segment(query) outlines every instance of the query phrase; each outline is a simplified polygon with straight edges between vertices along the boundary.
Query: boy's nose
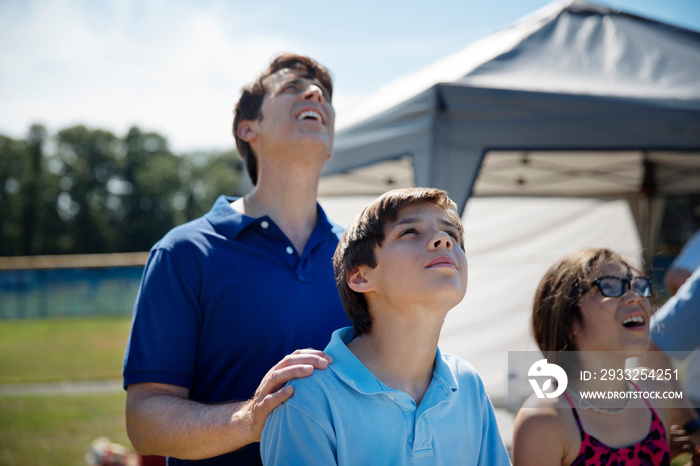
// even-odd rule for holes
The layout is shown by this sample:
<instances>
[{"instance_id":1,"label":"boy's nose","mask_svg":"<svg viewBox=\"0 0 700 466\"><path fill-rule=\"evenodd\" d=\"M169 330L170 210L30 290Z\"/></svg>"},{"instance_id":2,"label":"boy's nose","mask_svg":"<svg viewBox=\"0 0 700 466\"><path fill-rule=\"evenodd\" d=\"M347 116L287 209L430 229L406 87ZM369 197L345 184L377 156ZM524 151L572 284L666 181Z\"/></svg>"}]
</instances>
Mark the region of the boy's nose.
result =
<instances>
[{"instance_id":1,"label":"boy's nose","mask_svg":"<svg viewBox=\"0 0 700 466\"><path fill-rule=\"evenodd\" d=\"M432 243L433 248L444 247L451 251L453 244L452 239L448 233L442 231L437 233Z\"/></svg>"}]
</instances>

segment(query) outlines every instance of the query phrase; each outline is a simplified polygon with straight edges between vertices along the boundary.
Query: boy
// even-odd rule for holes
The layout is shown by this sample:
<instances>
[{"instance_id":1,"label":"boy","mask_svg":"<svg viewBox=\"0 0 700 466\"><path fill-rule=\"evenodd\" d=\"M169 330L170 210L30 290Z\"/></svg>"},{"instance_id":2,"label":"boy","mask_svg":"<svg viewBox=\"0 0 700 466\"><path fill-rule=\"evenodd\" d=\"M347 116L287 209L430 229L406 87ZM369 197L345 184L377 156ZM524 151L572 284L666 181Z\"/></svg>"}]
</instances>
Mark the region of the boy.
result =
<instances>
[{"instance_id":1,"label":"boy","mask_svg":"<svg viewBox=\"0 0 700 466\"><path fill-rule=\"evenodd\" d=\"M262 432L261 454L264 464L374 464L391 465L414 464L457 464L492 465L509 464L508 456L498 431L492 407L478 375L468 363L455 357L441 354L437 346L441 327L448 311L463 299L467 284L467 261L463 250L462 227L455 205L442 190L424 188L392 190L368 205L347 230L337 248L333 259L336 281L345 310L353 325L336 331L325 351L335 361L326 371L315 371L309 378L293 380L295 395L271 413Z\"/></svg>"}]
</instances>

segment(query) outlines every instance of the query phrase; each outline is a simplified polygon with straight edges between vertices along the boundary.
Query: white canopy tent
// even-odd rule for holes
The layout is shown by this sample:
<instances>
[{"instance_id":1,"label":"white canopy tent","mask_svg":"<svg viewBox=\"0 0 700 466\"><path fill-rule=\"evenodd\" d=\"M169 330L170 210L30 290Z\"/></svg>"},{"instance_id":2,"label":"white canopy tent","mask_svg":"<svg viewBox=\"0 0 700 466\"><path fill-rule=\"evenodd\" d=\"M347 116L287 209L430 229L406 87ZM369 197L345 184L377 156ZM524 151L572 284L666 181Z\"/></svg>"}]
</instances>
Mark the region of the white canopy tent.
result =
<instances>
[{"instance_id":1,"label":"white canopy tent","mask_svg":"<svg viewBox=\"0 0 700 466\"><path fill-rule=\"evenodd\" d=\"M700 191L700 34L579 0L553 3L506 29L471 44L460 51L376 91L339 118L333 158L325 165L321 193L327 195L380 193L398 185L416 185L445 188L463 209L471 195L606 196L629 200L645 247L651 254L657 225L654 221L662 195Z\"/></svg>"},{"instance_id":2,"label":"white canopy tent","mask_svg":"<svg viewBox=\"0 0 700 466\"><path fill-rule=\"evenodd\" d=\"M361 101L354 111L338 115L334 156L325 166L321 186L322 203L332 218L347 223L371 197L400 186L433 186L447 190L463 211L470 280L466 299L447 316L440 347L471 361L479 371L493 400L506 397L507 350L537 350L530 335L529 320L535 287L546 269L564 254L584 247L607 246L639 262L644 248L651 254L660 203L666 194L700 193L700 34L579 0L549 5L508 28L466 47L457 53L382 88Z\"/></svg>"}]
</instances>

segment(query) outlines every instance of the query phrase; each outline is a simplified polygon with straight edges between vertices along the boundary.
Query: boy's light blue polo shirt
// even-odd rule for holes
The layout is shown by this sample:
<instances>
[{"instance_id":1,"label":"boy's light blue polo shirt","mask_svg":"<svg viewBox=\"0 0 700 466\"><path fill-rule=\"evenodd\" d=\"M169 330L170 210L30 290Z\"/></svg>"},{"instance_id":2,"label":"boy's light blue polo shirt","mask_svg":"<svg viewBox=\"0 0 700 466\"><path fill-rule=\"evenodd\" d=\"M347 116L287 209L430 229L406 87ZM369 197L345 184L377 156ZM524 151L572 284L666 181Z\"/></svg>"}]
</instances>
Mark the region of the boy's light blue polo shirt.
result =
<instances>
[{"instance_id":1,"label":"boy's light blue polo shirt","mask_svg":"<svg viewBox=\"0 0 700 466\"><path fill-rule=\"evenodd\" d=\"M310 377L292 380L294 395L269 416L262 434L261 453L264 465L354 465L365 464L388 465L504 465L510 462L498 430L492 407L478 374L466 361L437 351L432 381L419 407L407 393L390 388L377 379L345 346L353 337L353 328L347 327L334 332L325 352L333 357L333 363L325 370L316 370Z\"/></svg>"}]
</instances>

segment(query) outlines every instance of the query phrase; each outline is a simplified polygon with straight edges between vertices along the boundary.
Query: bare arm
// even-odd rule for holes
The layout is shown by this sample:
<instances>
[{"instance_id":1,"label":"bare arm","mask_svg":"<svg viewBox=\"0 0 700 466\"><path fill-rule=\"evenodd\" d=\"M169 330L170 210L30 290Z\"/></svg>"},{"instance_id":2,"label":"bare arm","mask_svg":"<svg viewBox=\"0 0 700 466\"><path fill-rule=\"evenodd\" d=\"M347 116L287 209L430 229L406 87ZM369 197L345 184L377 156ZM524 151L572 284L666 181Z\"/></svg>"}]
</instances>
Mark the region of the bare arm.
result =
<instances>
[{"instance_id":1,"label":"bare arm","mask_svg":"<svg viewBox=\"0 0 700 466\"><path fill-rule=\"evenodd\" d=\"M164 384L148 383L130 385L127 390L126 413L127 433L134 447L140 454L169 456L185 459L203 459L227 453L259 441L267 417L271 411L293 395L293 387L283 385L291 379L309 376L315 369L323 369L333 360L323 352L314 350L297 350L274 366L264 377L251 400L214 405L208 405L188 400L189 392L187 388Z\"/></svg>"}]
</instances>

